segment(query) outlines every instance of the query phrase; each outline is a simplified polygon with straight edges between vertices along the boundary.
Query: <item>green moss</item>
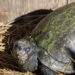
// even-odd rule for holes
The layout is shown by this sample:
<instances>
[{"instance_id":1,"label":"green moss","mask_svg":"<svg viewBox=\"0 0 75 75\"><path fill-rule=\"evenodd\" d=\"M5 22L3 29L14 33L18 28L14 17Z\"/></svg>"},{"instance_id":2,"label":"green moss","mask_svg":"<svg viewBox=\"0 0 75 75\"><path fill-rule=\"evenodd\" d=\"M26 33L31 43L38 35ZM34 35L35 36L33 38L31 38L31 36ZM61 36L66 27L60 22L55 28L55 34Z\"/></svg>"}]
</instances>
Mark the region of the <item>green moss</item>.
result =
<instances>
[{"instance_id":1,"label":"green moss","mask_svg":"<svg viewBox=\"0 0 75 75\"><path fill-rule=\"evenodd\" d=\"M46 32L49 28L48 24L47 26L43 28L42 32Z\"/></svg>"},{"instance_id":2,"label":"green moss","mask_svg":"<svg viewBox=\"0 0 75 75\"><path fill-rule=\"evenodd\" d=\"M55 46L56 40L53 40L52 43L51 42L48 46L48 53L49 53L51 49Z\"/></svg>"},{"instance_id":3,"label":"green moss","mask_svg":"<svg viewBox=\"0 0 75 75\"><path fill-rule=\"evenodd\" d=\"M43 34L39 33L40 34L36 36L38 37L33 38L36 40L34 41L38 41L40 38L40 36L41 38ZM42 31L42 33L46 32L48 30L48 26L44 27L44 29Z\"/></svg>"},{"instance_id":4,"label":"green moss","mask_svg":"<svg viewBox=\"0 0 75 75\"><path fill-rule=\"evenodd\" d=\"M40 30L40 34L37 35L33 38L37 41L35 42L38 42L38 45L44 48L47 48L48 52L54 47L58 44L55 44L60 42L60 38L59 38L63 33L63 37L66 32L66 35L69 31L73 29L74 26L75 28L75 7L71 6L73 7L68 8L59 14L56 15L50 18L49 19L46 25L43 25L45 26L41 29ZM50 32L48 33L49 37L50 38L45 38L47 32ZM43 40L42 38L43 36Z\"/></svg>"},{"instance_id":5,"label":"green moss","mask_svg":"<svg viewBox=\"0 0 75 75\"><path fill-rule=\"evenodd\" d=\"M53 36L53 33L49 33L51 32L48 33L50 38L46 39L43 40L40 44L40 46L45 47L47 44L48 43L52 40Z\"/></svg>"},{"instance_id":6,"label":"green moss","mask_svg":"<svg viewBox=\"0 0 75 75\"><path fill-rule=\"evenodd\" d=\"M38 36L33 39L36 41L40 39L40 33Z\"/></svg>"}]
</instances>

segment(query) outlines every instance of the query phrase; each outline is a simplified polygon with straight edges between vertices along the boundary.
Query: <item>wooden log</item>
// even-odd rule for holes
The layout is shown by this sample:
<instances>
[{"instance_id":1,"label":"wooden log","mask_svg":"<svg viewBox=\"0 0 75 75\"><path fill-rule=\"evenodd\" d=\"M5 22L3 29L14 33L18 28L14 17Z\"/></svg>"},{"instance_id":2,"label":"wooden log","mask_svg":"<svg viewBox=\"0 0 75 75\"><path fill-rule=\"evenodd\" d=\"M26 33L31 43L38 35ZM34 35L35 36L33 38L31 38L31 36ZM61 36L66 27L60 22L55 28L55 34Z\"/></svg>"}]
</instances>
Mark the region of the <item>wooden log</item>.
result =
<instances>
[{"instance_id":1,"label":"wooden log","mask_svg":"<svg viewBox=\"0 0 75 75\"><path fill-rule=\"evenodd\" d=\"M0 20L0 22L4 22L5 23L9 22L14 19L22 15L35 10L42 9L53 9L54 10L62 6L72 2L75 2L75 0L0 0L0 12L6 12L3 14L5 17L0 17L4 19ZM2 13L0 13L0 14L1 14ZM6 13L8 14L5 14Z\"/></svg>"}]
</instances>

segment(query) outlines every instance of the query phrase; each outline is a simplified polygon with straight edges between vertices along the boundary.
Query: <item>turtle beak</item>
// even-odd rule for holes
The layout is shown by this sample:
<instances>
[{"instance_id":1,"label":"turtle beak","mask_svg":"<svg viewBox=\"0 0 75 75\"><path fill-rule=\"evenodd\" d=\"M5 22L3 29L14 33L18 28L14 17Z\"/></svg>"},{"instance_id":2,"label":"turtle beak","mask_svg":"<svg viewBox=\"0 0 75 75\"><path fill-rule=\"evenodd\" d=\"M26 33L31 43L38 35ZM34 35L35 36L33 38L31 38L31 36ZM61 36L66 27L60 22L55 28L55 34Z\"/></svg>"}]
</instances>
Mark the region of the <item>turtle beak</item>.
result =
<instances>
[{"instance_id":1,"label":"turtle beak","mask_svg":"<svg viewBox=\"0 0 75 75\"><path fill-rule=\"evenodd\" d=\"M19 50L21 51L17 51L18 58L19 58L23 61L27 60L28 56L24 50Z\"/></svg>"}]
</instances>

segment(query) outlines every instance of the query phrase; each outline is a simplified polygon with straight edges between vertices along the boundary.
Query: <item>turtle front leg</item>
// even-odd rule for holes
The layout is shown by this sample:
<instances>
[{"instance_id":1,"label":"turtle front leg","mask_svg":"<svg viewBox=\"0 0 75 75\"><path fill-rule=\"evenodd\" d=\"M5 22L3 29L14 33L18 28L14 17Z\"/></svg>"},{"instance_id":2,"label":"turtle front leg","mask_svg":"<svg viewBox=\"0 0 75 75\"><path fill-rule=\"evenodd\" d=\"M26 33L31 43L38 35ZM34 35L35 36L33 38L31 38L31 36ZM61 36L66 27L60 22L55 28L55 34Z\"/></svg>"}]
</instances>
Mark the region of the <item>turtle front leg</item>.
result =
<instances>
[{"instance_id":1,"label":"turtle front leg","mask_svg":"<svg viewBox=\"0 0 75 75\"><path fill-rule=\"evenodd\" d=\"M57 75L56 72L53 71L44 65L40 63L39 66L39 68L38 68L40 71L40 75Z\"/></svg>"}]
</instances>

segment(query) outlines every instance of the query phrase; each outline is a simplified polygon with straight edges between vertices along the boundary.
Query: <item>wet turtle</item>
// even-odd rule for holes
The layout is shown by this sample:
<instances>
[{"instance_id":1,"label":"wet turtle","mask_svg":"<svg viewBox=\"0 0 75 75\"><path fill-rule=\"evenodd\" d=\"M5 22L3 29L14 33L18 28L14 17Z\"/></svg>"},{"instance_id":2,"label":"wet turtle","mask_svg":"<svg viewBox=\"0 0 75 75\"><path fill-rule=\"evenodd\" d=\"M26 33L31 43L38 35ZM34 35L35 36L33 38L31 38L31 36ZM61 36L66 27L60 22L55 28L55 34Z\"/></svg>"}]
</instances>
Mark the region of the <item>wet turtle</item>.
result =
<instances>
[{"instance_id":1,"label":"wet turtle","mask_svg":"<svg viewBox=\"0 0 75 75\"><path fill-rule=\"evenodd\" d=\"M25 39L22 39L18 41L14 44L13 51L14 56L18 57L20 65L21 64L22 64L24 69L27 70L34 71L38 68L36 67L40 64L38 64L38 60L47 68L45 69L46 68L41 69L46 73L43 75L50 75L49 73L49 69L54 69L52 70L58 71L63 73L67 73L70 74L75 72L75 69L74 71L72 60L70 59L71 57L70 51L71 52L75 53L75 3L73 3L58 9L47 16L41 21L33 31L31 35L31 39L29 41ZM56 75L53 72L51 73L54 75Z\"/></svg>"}]
</instances>

